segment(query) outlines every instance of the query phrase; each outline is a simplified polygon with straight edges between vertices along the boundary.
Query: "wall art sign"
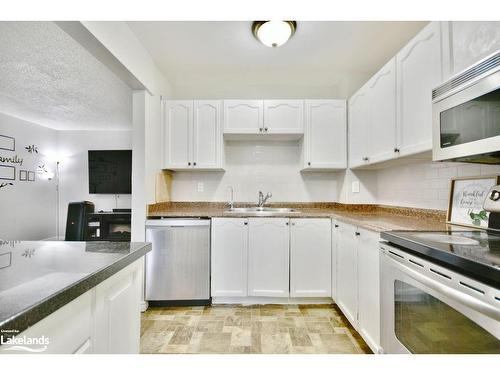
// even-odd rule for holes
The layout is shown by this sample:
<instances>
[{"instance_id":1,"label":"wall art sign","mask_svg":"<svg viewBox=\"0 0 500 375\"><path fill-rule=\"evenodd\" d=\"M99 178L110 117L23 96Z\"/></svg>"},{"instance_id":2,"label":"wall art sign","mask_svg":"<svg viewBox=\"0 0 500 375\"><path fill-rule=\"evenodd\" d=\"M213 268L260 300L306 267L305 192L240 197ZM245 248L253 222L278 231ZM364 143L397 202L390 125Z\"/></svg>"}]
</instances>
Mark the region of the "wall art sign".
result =
<instances>
[{"instance_id":1,"label":"wall art sign","mask_svg":"<svg viewBox=\"0 0 500 375\"><path fill-rule=\"evenodd\" d=\"M11 157L1 156L0 157L0 162L5 163L16 164L20 164L18 165L22 166L24 160L17 155Z\"/></svg>"},{"instance_id":2,"label":"wall art sign","mask_svg":"<svg viewBox=\"0 0 500 375\"><path fill-rule=\"evenodd\" d=\"M15 138L8 136L4 135L0 135L0 149L10 151L15 151Z\"/></svg>"},{"instance_id":3,"label":"wall art sign","mask_svg":"<svg viewBox=\"0 0 500 375\"><path fill-rule=\"evenodd\" d=\"M5 180L15 180L16 173L16 169L14 166L6 165L0 165L0 179Z\"/></svg>"},{"instance_id":4,"label":"wall art sign","mask_svg":"<svg viewBox=\"0 0 500 375\"><path fill-rule=\"evenodd\" d=\"M0 182L0 189L5 187L12 186L13 186L13 183L6 183L2 182L1 184Z\"/></svg>"},{"instance_id":5,"label":"wall art sign","mask_svg":"<svg viewBox=\"0 0 500 375\"><path fill-rule=\"evenodd\" d=\"M28 145L30 146L26 146L25 148L28 152L29 153L34 153L38 154L38 147L34 145Z\"/></svg>"},{"instance_id":6,"label":"wall art sign","mask_svg":"<svg viewBox=\"0 0 500 375\"><path fill-rule=\"evenodd\" d=\"M449 202L447 216L447 223L487 229L488 225L489 212L484 211L483 206L484 202L491 187L500 183L500 176L481 176L477 177L456 178L451 180Z\"/></svg>"}]
</instances>

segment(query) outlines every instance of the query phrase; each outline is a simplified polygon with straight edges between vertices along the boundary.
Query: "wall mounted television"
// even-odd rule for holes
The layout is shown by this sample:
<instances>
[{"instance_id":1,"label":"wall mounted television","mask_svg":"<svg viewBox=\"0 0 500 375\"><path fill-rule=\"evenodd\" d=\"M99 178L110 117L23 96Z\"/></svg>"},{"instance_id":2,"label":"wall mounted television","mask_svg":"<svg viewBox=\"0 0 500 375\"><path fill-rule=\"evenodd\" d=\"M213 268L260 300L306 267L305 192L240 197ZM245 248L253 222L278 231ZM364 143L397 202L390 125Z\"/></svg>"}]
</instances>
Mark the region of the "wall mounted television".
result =
<instances>
[{"instance_id":1,"label":"wall mounted television","mask_svg":"<svg viewBox=\"0 0 500 375\"><path fill-rule=\"evenodd\" d=\"M132 150L88 150L88 157L89 179L89 194L131 194L132 188Z\"/></svg>"}]
</instances>

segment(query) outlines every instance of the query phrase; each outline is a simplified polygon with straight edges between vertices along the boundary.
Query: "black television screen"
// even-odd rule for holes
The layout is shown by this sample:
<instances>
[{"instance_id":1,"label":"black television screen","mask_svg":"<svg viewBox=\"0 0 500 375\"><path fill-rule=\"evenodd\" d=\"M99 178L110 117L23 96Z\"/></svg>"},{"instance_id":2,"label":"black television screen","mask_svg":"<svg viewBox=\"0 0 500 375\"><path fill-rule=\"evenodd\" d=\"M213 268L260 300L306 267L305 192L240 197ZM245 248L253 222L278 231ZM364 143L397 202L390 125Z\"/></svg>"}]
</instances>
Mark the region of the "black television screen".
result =
<instances>
[{"instance_id":1,"label":"black television screen","mask_svg":"<svg viewBox=\"0 0 500 375\"><path fill-rule=\"evenodd\" d=\"M131 194L132 158L132 150L88 150L89 181L89 194Z\"/></svg>"}]
</instances>

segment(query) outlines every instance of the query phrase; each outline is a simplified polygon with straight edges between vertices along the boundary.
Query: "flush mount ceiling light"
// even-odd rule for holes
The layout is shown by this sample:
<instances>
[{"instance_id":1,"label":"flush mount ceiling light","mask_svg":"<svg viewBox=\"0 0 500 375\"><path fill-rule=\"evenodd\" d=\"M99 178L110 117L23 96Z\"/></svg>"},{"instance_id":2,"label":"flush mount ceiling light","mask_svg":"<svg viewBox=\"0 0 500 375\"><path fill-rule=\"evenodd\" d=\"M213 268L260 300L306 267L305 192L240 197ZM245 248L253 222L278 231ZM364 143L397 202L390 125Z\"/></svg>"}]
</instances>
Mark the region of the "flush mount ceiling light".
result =
<instances>
[{"instance_id":1,"label":"flush mount ceiling light","mask_svg":"<svg viewBox=\"0 0 500 375\"><path fill-rule=\"evenodd\" d=\"M282 45L288 41L295 32L297 25L295 21L255 21L252 26L252 30L254 35L260 42L269 47L278 47Z\"/></svg>"}]
</instances>

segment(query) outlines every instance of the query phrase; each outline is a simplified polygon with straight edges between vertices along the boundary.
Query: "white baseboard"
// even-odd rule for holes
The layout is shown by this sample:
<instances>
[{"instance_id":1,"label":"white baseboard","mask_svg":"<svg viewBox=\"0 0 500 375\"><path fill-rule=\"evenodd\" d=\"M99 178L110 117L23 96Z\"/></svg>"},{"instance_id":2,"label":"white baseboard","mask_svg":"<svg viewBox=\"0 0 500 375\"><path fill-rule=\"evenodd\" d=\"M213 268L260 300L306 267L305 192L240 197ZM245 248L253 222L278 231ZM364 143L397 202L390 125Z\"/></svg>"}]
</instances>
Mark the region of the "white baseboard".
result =
<instances>
[{"instance_id":1,"label":"white baseboard","mask_svg":"<svg viewBox=\"0 0 500 375\"><path fill-rule=\"evenodd\" d=\"M300 297L296 298L288 297L283 298L275 297L212 297L212 304L216 305L219 304L239 304L244 305L267 304L332 304L333 302L332 298L328 297Z\"/></svg>"}]
</instances>

